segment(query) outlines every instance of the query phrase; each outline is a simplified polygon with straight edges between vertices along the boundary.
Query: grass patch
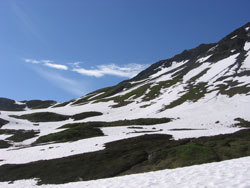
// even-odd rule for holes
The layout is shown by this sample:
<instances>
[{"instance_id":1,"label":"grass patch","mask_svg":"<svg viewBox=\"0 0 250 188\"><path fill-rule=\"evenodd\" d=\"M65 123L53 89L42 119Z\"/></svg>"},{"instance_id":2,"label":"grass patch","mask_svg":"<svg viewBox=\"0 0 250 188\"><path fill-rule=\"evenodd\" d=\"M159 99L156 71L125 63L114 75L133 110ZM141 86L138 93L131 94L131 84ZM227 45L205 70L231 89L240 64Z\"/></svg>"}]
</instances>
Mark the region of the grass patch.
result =
<instances>
[{"instance_id":1,"label":"grass patch","mask_svg":"<svg viewBox=\"0 0 250 188\"><path fill-rule=\"evenodd\" d=\"M128 89L133 87L137 85L138 84L133 84L126 82L122 82L114 86L101 89L89 94L73 103L73 105L78 104L87 103L85 102L95 101L95 103L99 102L103 102L103 100L105 101L109 101L109 100L104 98L109 97L118 93L124 90L124 89ZM114 98L110 99L111 100L114 100L112 99ZM99 94L101 95L98 95ZM98 96L95 96L96 95Z\"/></svg>"},{"instance_id":2,"label":"grass patch","mask_svg":"<svg viewBox=\"0 0 250 188\"><path fill-rule=\"evenodd\" d=\"M209 137L204 137L192 139L172 140L170 135L164 135L158 134L150 135L146 135L118 141L106 144L106 149L104 150L71 156L58 159L40 161L24 164L9 164L0 166L0 181L13 181L23 179L27 179L40 178L40 184L58 184L83 180L95 180L93 179L112 177L127 174L180 167L225 160L241 157L250 156L250 129L244 129L232 134L220 135Z\"/></svg>"},{"instance_id":3,"label":"grass patch","mask_svg":"<svg viewBox=\"0 0 250 188\"><path fill-rule=\"evenodd\" d=\"M250 126L250 122L245 120L241 118L237 118L233 120L237 121L239 122L234 125L236 126L242 127L246 127L249 128Z\"/></svg>"},{"instance_id":4,"label":"grass patch","mask_svg":"<svg viewBox=\"0 0 250 188\"><path fill-rule=\"evenodd\" d=\"M20 130L4 129L0 129L0 134L5 134L9 135L7 134L13 135L5 139L7 140L15 142L21 142L28 139L35 137L36 137L39 132L40 131L28 130Z\"/></svg>"},{"instance_id":5,"label":"grass patch","mask_svg":"<svg viewBox=\"0 0 250 188\"><path fill-rule=\"evenodd\" d=\"M28 114L23 115L19 116L14 115L10 116L19 119L24 119L28 120L32 122L52 122L68 120L69 118L73 118L75 120L81 120L90 117L99 116L103 114L100 112L91 111L89 112L85 112L73 115L74 116L63 115L50 112L43 112Z\"/></svg>"},{"instance_id":6,"label":"grass patch","mask_svg":"<svg viewBox=\"0 0 250 188\"><path fill-rule=\"evenodd\" d=\"M195 102L204 97L207 92L206 87L207 83L203 82L201 82L196 85L189 85L187 89L188 90L187 93L186 93L176 100L172 102L168 105L167 105L160 111L163 111L167 109L173 108L177 106L182 104L187 101Z\"/></svg>"},{"instance_id":7,"label":"grass patch","mask_svg":"<svg viewBox=\"0 0 250 188\"><path fill-rule=\"evenodd\" d=\"M92 127L88 125L77 124L73 124L75 125L74 127L60 132L54 133L44 136L39 137L35 142L34 144L44 143L49 142L59 142L76 141L82 139L84 139L99 136L104 136L104 135L101 130L95 127Z\"/></svg>"},{"instance_id":8,"label":"grass patch","mask_svg":"<svg viewBox=\"0 0 250 188\"><path fill-rule=\"evenodd\" d=\"M152 125L166 123L170 122L172 120L169 118L138 118L140 119L126 120L122 120L110 122L90 122L83 123L77 124L68 124L61 127L59 128L72 128L76 126L83 125L81 126L86 126L101 127L109 127L122 126L139 125Z\"/></svg>"},{"instance_id":9,"label":"grass patch","mask_svg":"<svg viewBox=\"0 0 250 188\"><path fill-rule=\"evenodd\" d=\"M32 122L49 122L62 121L66 120L70 118L70 116L63 115L50 112L39 112L37 113L27 114L19 116L12 115L11 117L17 118L20 119L24 119L28 120Z\"/></svg>"},{"instance_id":10,"label":"grass patch","mask_svg":"<svg viewBox=\"0 0 250 188\"><path fill-rule=\"evenodd\" d=\"M169 129L169 131L186 131L199 130L207 130L205 129L193 129L187 128L183 128L181 129Z\"/></svg>"},{"instance_id":11,"label":"grass patch","mask_svg":"<svg viewBox=\"0 0 250 188\"><path fill-rule=\"evenodd\" d=\"M149 101L156 98L156 97L160 96L161 92L162 89L171 87L172 86L182 81L182 78L180 77L175 77L170 80L164 81L159 82L158 85L152 86L154 87L149 88L150 90L147 94L146 93L144 98L143 96L143 101Z\"/></svg>"},{"instance_id":12,"label":"grass patch","mask_svg":"<svg viewBox=\"0 0 250 188\"><path fill-rule=\"evenodd\" d=\"M11 145L11 144L4 140L0 140L0 148L7 148L13 145Z\"/></svg>"},{"instance_id":13,"label":"grass patch","mask_svg":"<svg viewBox=\"0 0 250 188\"><path fill-rule=\"evenodd\" d=\"M143 127L133 126L129 127L126 128L130 129L143 129Z\"/></svg>"},{"instance_id":14,"label":"grass patch","mask_svg":"<svg viewBox=\"0 0 250 188\"><path fill-rule=\"evenodd\" d=\"M0 118L0 128L4 125L10 122L6 120Z\"/></svg>"},{"instance_id":15,"label":"grass patch","mask_svg":"<svg viewBox=\"0 0 250 188\"><path fill-rule=\"evenodd\" d=\"M105 102L112 101L116 102L118 104L116 104L111 107L116 108L120 107L125 106L133 102L133 100L138 98L142 96L146 93L147 89L149 89L150 85L148 84L146 84L138 88L131 91L132 92L127 93L124 95L113 97L112 98L96 100L95 103L101 102Z\"/></svg>"},{"instance_id":16,"label":"grass patch","mask_svg":"<svg viewBox=\"0 0 250 188\"><path fill-rule=\"evenodd\" d=\"M0 110L5 111L23 111L26 106L25 104L19 105L20 104L16 104L16 101L6 98L0 98Z\"/></svg>"},{"instance_id":17,"label":"grass patch","mask_svg":"<svg viewBox=\"0 0 250 188\"><path fill-rule=\"evenodd\" d=\"M242 86L238 86L238 85L243 84L237 81L226 81L222 84L217 85L219 93L223 95L228 95L226 96L232 97L237 94L245 94L249 95L250 93L250 89L249 84L247 84Z\"/></svg>"},{"instance_id":18,"label":"grass patch","mask_svg":"<svg viewBox=\"0 0 250 188\"><path fill-rule=\"evenodd\" d=\"M34 109L38 109L47 108L57 103L55 102L57 101L47 100L44 101L40 100L32 100L28 101L25 101L28 108Z\"/></svg>"},{"instance_id":19,"label":"grass patch","mask_svg":"<svg viewBox=\"0 0 250 188\"><path fill-rule=\"evenodd\" d=\"M91 117L103 115L103 113L99 112L91 111L89 112L85 112L74 115L71 117L75 120L80 120L85 119Z\"/></svg>"},{"instance_id":20,"label":"grass patch","mask_svg":"<svg viewBox=\"0 0 250 188\"><path fill-rule=\"evenodd\" d=\"M140 133L151 133L156 132L154 133L159 132L163 130L151 131L137 131L135 130L134 132L130 132L126 134Z\"/></svg>"}]
</instances>

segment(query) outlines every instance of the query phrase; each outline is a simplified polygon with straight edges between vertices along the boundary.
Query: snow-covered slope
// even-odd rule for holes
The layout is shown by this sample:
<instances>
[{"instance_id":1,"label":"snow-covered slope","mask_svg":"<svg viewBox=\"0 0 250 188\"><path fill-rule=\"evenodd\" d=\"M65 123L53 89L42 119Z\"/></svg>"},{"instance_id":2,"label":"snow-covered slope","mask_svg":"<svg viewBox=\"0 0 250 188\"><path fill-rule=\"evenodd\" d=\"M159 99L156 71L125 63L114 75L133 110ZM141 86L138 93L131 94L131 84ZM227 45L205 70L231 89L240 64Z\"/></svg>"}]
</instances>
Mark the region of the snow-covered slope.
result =
<instances>
[{"instance_id":1,"label":"snow-covered slope","mask_svg":"<svg viewBox=\"0 0 250 188\"><path fill-rule=\"evenodd\" d=\"M135 188L179 188L187 187L190 188L215 188L225 188L223 187L232 188L245 188L249 187L250 183L250 157L246 157L244 158L236 159L220 162L213 163L181 168L169 170L164 170L160 171L141 174L123 176L121 177L112 178L83 182L85 181L56 185L46 185L36 186L36 180L22 180L9 184L6 182L1 184L1 187L16 188L28 188L32 187L47 188L73 188L78 187L97 188L128 188L126 187Z\"/></svg>"},{"instance_id":2,"label":"snow-covered slope","mask_svg":"<svg viewBox=\"0 0 250 188\"><path fill-rule=\"evenodd\" d=\"M122 82L115 86L98 90L78 99L59 104L50 103L48 108L36 109L26 109L26 111L1 111L0 118L9 122L0 126L0 140L4 144L0 148L0 172L9 164L24 164L41 160L48 160L105 150L107 143L149 134L156 134L171 135L173 140L196 138L204 136L210 136L233 133L249 126L250 116L249 112L250 106L250 22L230 34L217 43L211 44L203 44L191 50L186 50L170 59L159 61L130 80ZM169 121L162 121L158 123L139 123L138 118L163 120L163 118L170 118ZM92 136L80 135L72 131L82 131L82 127L73 128L80 125L87 126L86 131L90 131ZM101 114L76 119L75 114L97 112ZM98 124L90 128L85 122L102 122L114 122L103 126ZM46 121L26 118L36 113L43 118L49 118ZM11 100L11 104L27 106L27 101L22 103ZM61 129L57 129L67 124L75 124ZM71 136L73 134L78 135L77 139ZM48 140L40 142L44 137ZM133 120L128 124L127 120ZM96 133L96 129L102 131Z\"/></svg>"}]
</instances>

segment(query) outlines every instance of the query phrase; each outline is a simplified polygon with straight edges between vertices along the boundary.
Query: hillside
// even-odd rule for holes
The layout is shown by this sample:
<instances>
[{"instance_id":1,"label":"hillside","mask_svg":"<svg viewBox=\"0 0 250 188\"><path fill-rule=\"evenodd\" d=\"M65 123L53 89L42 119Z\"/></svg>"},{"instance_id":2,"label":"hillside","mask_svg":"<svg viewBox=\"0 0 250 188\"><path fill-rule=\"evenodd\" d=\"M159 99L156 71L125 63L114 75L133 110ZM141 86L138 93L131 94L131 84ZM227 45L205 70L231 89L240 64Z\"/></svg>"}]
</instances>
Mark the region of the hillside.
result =
<instances>
[{"instance_id":1,"label":"hillside","mask_svg":"<svg viewBox=\"0 0 250 188\"><path fill-rule=\"evenodd\" d=\"M105 88L95 91L77 99L62 103L36 100L28 101L18 101L2 98L0 100L0 185L6 186L6 182L14 182L13 186L19 185L17 180L37 180L39 184L59 184L85 180L93 180L123 175L182 167L226 160L250 156L250 140L249 136L250 118L249 112L250 108L250 23L237 29L216 43L208 44L202 44L193 49L187 50L171 58L157 62L131 79L122 82L112 87ZM219 164L227 164L223 162Z\"/></svg>"}]
</instances>

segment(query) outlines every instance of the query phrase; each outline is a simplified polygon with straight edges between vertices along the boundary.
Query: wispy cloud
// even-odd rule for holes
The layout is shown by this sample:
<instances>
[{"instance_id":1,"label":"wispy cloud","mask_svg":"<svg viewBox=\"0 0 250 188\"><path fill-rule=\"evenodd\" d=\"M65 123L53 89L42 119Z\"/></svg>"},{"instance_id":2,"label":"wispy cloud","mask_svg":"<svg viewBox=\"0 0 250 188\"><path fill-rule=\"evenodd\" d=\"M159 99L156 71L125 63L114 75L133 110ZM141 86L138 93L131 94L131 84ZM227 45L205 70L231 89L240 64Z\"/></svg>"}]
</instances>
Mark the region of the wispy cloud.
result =
<instances>
[{"instance_id":1,"label":"wispy cloud","mask_svg":"<svg viewBox=\"0 0 250 188\"><path fill-rule=\"evenodd\" d=\"M120 77L131 78L135 76L140 72L149 66L148 64L138 64L134 63L121 66L114 64L99 65L95 67L90 69L80 66L81 62L66 63L72 68L70 70L68 66L61 64L55 64L54 61L50 60L42 60L30 59L26 58L28 59L24 59L25 62L35 64L41 64L44 66L49 67L54 69L65 70L69 70L78 73L82 75L95 77L98 78L102 77L106 75L111 75Z\"/></svg>"},{"instance_id":2,"label":"wispy cloud","mask_svg":"<svg viewBox=\"0 0 250 188\"><path fill-rule=\"evenodd\" d=\"M56 64L52 62L55 62L51 60L42 60L28 59L29 58L23 60L27 63L40 64L41 64L48 67L61 70L68 70L68 66L60 64Z\"/></svg>"},{"instance_id":3,"label":"wispy cloud","mask_svg":"<svg viewBox=\"0 0 250 188\"><path fill-rule=\"evenodd\" d=\"M101 77L105 75L111 75L115 76L131 78L138 74L141 71L145 69L145 68L149 66L145 64L129 64L124 66L120 66L114 64L110 64L106 65L100 65L93 69L87 69L79 67L79 65L71 70L80 74L88 76Z\"/></svg>"},{"instance_id":4,"label":"wispy cloud","mask_svg":"<svg viewBox=\"0 0 250 188\"><path fill-rule=\"evenodd\" d=\"M37 60L31 59L25 59L23 60L27 63L40 64L41 62Z\"/></svg>"},{"instance_id":5,"label":"wispy cloud","mask_svg":"<svg viewBox=\"0 0 250 188\"><path fill-rule=\"evenodd\" d=\"M57 69L66 70L68 70L68 67L64 65L56 64L48 63L44 63L45 66Z\"/></svg>"},{"instance_id":6,"label":"wispy cloud","mask_svg":"<svg viewBox=\"0 0 250 188\"><path fill-rule=\"evenodd\" d=\"M38 74L49 81L57 87L58 87L78 97L81 96L82 96L86 93L85 86L86 88L86 84L85 82L83 87L83 82L82 80L80 81L69 78L68 78L64 75L62 75L53 71L54 72L45 71L41 69L35 69Z\"/></svg>"}]
</instances>

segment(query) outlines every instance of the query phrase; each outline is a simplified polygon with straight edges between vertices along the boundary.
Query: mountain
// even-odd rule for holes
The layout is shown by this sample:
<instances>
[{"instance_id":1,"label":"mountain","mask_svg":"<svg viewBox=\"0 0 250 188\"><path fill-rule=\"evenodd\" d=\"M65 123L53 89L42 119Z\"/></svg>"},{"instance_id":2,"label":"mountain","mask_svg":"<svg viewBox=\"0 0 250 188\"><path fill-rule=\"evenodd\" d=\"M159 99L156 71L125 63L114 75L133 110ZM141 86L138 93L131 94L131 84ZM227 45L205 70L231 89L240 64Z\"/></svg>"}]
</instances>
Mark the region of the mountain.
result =
<instances>
[{"instance_id":1,"label":"mountain","mask_svg":"<svg viewBox=\"0 0 250 188\"><path fill-rule=\"evenodd\" d=\"M33 109L47 108L57 103L55 102L57 101L48 100L43 101L41 100L20 101L16 101L11 99L5 98L0 98L0 110L7 111L23 111L28 108Z\"/></svg>"},{"instance_id":2,"label":"mountain","mask_svg":"<svg viewBox=\"0 0 250 188\"><path fill-rule=\"evenodd\" d=\"M181 53L171 58L157 62L130 80L126 80L112 87L105 88L95 91L77 99L57 104L53 101L26 101L18 102L8 99L0 99L1 118L0 139L0 182L13 181L26 179L37 180L39 184L59 184L85 180L90 180L151 171L194 165L250 156L250 117L249 113L250 107L250 23L237 29L216 43L208 44L202 44L192 50L185 50ZM18 182L13 184L18 186Z\"/></svg>"},{"instance_id":3,"label":"mountain","mask_svg":"<svg viewBox=\"0 0 250 188\"><path fill-rule=\"evenodd\" d=\"M203 44L191 50L186 50L170 59L159 61L140 73L135 77L130 80L125 81L113 87L102 89L92 93L76 101L73 105L92 101L111 100L116 102L118 107L123 106L134 101L134 99L142 97L141 103L155 99L168 90L174 93L175 88L180 85L183 87L182 93L185 93L185 98L181 102L197 100L204 95L213 92L217 95L226 95L231 97L237 94L248 94L249 92L248 82L243 79L249 75L249 38L248 24L247 24L231 33L217 43L209 44ZM192 96L192 92L195 88L200 90L199 96ZM167 104L175 101L171 101L166 97L165 100Z\"/></svg>"}]
</instances>

